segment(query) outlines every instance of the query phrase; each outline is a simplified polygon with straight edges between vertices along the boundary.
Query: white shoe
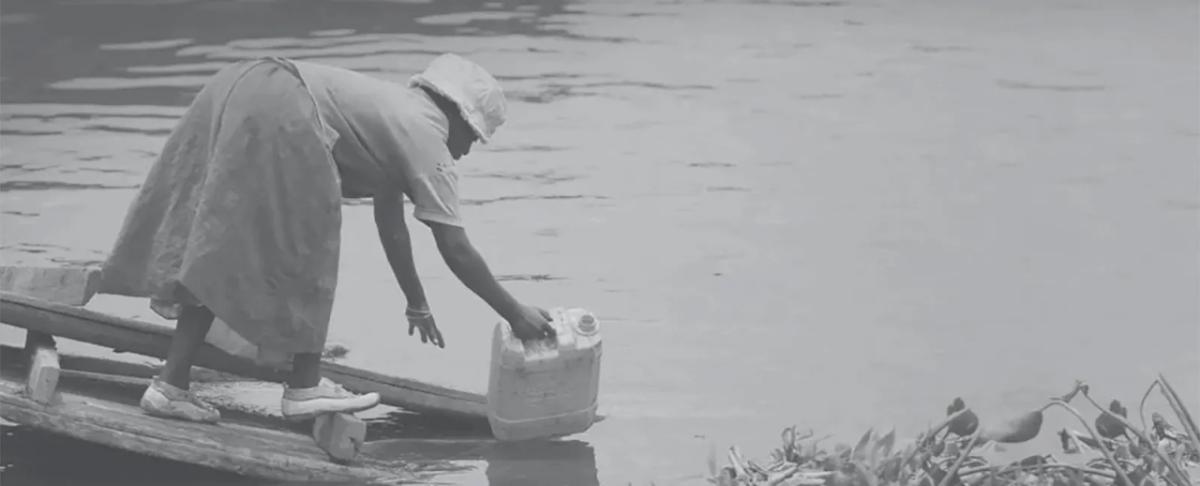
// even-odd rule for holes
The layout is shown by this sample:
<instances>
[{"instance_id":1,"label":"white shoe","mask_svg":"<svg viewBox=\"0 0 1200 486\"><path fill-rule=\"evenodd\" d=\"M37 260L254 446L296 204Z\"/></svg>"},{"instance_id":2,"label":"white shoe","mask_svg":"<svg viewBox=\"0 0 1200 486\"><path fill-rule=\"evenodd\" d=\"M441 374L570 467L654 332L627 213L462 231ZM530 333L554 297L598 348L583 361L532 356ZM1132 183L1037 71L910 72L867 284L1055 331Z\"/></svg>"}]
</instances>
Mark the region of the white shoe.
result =
<instances>
[{"instance_id":1,"label":"white shoe","mask_svg":"<svg viewBox=\"0 0 1200 486\"><path fill-rule=\"evenodd\" d=\"M140 407L150 415L204 423L215 423L219 421L220 417L219 411L211 405L202 401L189 392L159 380L154 379L141 398Z\"/></svg>"},{"instance_id":2,"label":"white shoe","mask_svg":"<svg viewBox=\"0 0 1200 486\"><path fill-rule=\"evenodd\" d=\"M326 413L353 413L369 409L377 405L381 399L378 393L355 394L346 390L341 386L323 377L317 387L297 389L289 388L285 385L281 409L285 419L299 421L313 418Z\"/></svg>"}]
</instances>

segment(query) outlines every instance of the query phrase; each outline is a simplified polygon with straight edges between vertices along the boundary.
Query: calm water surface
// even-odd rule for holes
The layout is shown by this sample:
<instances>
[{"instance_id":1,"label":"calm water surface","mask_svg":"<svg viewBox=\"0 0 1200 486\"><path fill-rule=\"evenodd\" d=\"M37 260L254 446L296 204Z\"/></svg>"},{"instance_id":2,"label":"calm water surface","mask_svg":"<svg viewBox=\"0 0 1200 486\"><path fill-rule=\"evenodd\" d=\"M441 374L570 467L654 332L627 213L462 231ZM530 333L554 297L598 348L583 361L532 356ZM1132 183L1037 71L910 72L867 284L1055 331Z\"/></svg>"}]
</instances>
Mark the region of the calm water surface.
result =
<instances>
[{"instance_id":1,"label":"calm water surface","mask_svg":"<svg viewBox=\"0 0 1200 486\"><path fill-rule=\"evenodd\" d=\"M1196 411L1200 378L1200 153L1198 8L1195 2L678 1L206 1L124 0L24 1L4 1L0 88L1 254L6 263L95 263L103 260L132 197L175 121L205 78L229 61L272 54L326 62L402 82L440 52L467 54L497 74L510 94L510 123L460 163L469 233L496 272L519 298L542 306L585 306L601 315L605 342L600 410L608 419L570 440L521 449L462 440L437 448L390 442L394 456L455 465L437 479L456 484L701 484L708 451L736 444L752 457L767 454L782 427L795 424L849 440L869 427L895 427L901 436L915 435L960 395L986 418L1020 411L1087 378L1100 399L1135 403L1157 372L1166 372ZM366 205L346 204L340 284L330 341L350 348L348 364L474 391L485 391L494 313L455 280L421 227L414 224L417 261L448 346L440 351L407 336L402 296L387 266ZM16 434L3 438L9 478L40 478L36 466L13 458L46 439ZM103 296L91 304L98 309L154 321L144 302ZM392 424L396 436L474 436L446 425ZM108 460L87 470L93 479L132 468ZM14 344L21 334L5 328L0 336ZM1067 424L1054 414L1047 429Z\"/></svg>"}]
</instances>

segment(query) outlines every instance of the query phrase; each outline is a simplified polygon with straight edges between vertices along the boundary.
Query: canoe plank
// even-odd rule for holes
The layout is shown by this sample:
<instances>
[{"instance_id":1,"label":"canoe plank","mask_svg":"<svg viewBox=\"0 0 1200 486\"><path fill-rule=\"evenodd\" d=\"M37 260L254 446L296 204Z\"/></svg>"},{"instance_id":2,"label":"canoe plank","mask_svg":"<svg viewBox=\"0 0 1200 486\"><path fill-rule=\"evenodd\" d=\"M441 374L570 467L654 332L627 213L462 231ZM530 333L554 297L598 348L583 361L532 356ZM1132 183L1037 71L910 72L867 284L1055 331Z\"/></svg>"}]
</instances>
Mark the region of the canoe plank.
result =
<instances>
[{"instance_id":1,"label":"canoe plank","mask_svg":"<svg viewBox=\"0 0 1200 486\"><path fill-rule=\"evenodd\" d=\"M46 267L12 266L0 266L0 291L9 292L67 305L83 306L96 294L101 274L98 269L79 267Z\"/></svg>"},{"instance_id":2,"label":"canoe plank","mask_svg":"<svg viewBox=\"0 0 1200 486\"><path fill-rule=\"evenodd\" d=\"M0 412L6 420L62 435L155 457L189 463L249 476L284 481L345 481L392 484L413 480L410 472L390 468L381 461L365 457L356 465L337 465L305 435L236 423L202 424L151 417L132 405L61 390L54 405L42 405L23 395L21 383L6 378L0 381Z\"/></svg>"}]
</instances>

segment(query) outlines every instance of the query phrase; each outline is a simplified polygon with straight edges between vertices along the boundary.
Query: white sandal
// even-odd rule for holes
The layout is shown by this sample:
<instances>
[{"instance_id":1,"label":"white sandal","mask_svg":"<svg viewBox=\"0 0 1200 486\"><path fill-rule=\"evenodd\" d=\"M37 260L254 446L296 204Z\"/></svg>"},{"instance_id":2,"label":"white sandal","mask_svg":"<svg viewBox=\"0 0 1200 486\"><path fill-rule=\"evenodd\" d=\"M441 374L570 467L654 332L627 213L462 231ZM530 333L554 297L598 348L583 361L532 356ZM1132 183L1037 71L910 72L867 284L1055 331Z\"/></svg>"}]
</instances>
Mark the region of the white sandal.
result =
<instances>
[{"instance_id":1,"label":"white sandal","mask_svg":"<svg viewBox=\"0 0 1200 486\"><path fill-rule=\"evenodd\" d=\"M298 421L314 418L325 413L354 413L375 407L380 401L380 395L374 392L363 394L356 394L348 391L340 385L323 377L316 387L297 389L285 386L281 407L284 418L289 420Z\"/></svg>"},{"instance_id":2,"label":"white sandal","mask_svg":"<svg viewBox=\"0 0 1200 486\"><path fill-rule=\"evenodd\" d=\"M155 378L141 397L140 407L150 415L168 418L172 418L201 423L217 423L220 419L220 413L215 407L199 399L187 390L181 389Z\"/></svg>"}]
</instances>

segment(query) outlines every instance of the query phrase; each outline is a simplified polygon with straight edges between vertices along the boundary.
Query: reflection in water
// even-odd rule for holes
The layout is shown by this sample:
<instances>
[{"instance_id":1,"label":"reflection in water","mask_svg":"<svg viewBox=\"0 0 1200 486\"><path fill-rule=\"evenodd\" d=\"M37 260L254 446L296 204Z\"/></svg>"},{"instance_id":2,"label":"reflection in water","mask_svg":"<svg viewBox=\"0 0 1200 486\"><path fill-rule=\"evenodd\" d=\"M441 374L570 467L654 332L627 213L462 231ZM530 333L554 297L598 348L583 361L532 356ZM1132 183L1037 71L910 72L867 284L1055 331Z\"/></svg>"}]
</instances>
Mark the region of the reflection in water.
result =
<instances>
[{"instance_id":1,"label":"reflection in water","mask_svg":"<svg viewBox=\"0 0 1200 486\"><path fill-rule=\"evenodd\" d=\"M482 453L483 459L488 462L487 477L491 486L524 485L577 485L582 486L598 484L595 458L593 449L588 443L577 441L530 441L532 442L496 444Z\"/></svg>"},{"instance_id":2,"label":"reflection in water","mask_svg":"<svg viewBox=\"0 0 1200 486\"><path fill-rule=\"evenodd\" d=\"M482 439L491 437L490 427L486 420L474 420L417 414L404 411L392 411L382 416L369 420L368 441L403 438L447 438Z\"/></svg>"},{"instance_id":3,"label":"reflection in water","mask_svg":"<svg viewBox=\"0 0 1200 486\"><path fill-rule=\"evenodd\" d=\"M368 444L368 449L372 455L401 462L434 460L455 463L485 462L484 470L489 486L528 486L545 485L584 486L600 484L598 479L595 456L592 446L585 442L573 440L504 442L494 440L448 439L398 439L379 441Z\"/></svg>"}]
</instances>

